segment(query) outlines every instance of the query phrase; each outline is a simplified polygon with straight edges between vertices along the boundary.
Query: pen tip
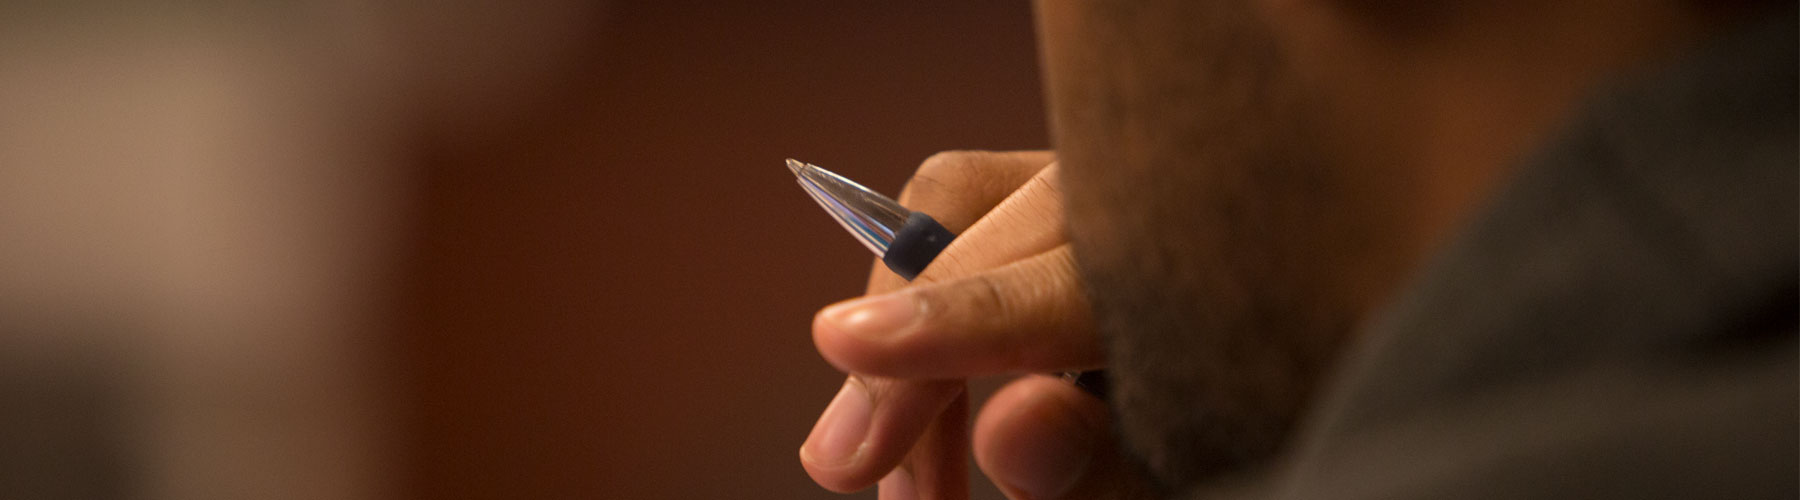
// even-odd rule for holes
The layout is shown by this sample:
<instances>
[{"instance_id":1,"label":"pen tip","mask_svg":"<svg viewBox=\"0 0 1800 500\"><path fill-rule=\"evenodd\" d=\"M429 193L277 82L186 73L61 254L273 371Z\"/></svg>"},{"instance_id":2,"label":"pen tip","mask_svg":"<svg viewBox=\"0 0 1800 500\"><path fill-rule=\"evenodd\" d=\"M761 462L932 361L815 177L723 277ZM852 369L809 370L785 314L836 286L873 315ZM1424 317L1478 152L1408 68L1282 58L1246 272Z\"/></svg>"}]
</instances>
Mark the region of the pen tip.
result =
<instances>
[{"instance_id":1,"label":"pen tip","mask_svg":"<svg viewBox=\"0 0 1800 500\"><path fill-rule=\"evenodd\" d=\"M801 171L805 168L806 164L794 159L790 158L785 160L787 166L796 176L800 175Z\"/></svg>"}]
</instances>

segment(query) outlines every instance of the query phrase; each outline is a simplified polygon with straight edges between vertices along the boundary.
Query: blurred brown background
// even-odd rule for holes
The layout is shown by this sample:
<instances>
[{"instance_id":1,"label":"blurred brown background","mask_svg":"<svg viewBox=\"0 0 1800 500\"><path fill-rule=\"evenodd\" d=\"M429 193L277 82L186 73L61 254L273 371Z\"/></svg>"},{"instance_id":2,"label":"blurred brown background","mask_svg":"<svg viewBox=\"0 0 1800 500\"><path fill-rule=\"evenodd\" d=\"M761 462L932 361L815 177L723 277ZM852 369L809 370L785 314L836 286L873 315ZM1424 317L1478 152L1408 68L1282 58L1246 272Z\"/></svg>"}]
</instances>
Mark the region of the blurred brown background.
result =
<instances>
[{"instance_id":1,"label":"blurred brown background","mask_svg":"<svg viewBox=\"0 0 1800 500\"><path fill-rule=\"evenodd\" d=\"M859 293L872 258L798 189L781 160L793 157L825 166L894 193L918 162L940 149L1041 149L1045 140L1030 15L1026 2L441 1L161 2L94 0L78 2L0 2L0 496L24 499L196 499L839 498L812 485L797 461L797 448L843 378L814 353L807 328L815 309Z\"/></svg>"},{"instance_id":2,"label":"blurred brown background","mask_svg":"<svg viewBox=\"0 0 1800 500\"><path fill-rule=\"evenodd\" d=\"M631 1L598 6L562 3L466 7L425 36L427 72L442 72L418 88L428 102L407 151L416 176L415 237L404 248L399 322L389 368L397 377L402 496L425 498L840 498L811 484L794 457L798 446L842 379L813 352L807 327L816 308L859 293L871 257L804 196L780 161L789 157L814 162L893 194L917 162L940 149L1038 149L1046 146L1028 3L1020 2L695 2Z\"/></svg>"}]
</instances>

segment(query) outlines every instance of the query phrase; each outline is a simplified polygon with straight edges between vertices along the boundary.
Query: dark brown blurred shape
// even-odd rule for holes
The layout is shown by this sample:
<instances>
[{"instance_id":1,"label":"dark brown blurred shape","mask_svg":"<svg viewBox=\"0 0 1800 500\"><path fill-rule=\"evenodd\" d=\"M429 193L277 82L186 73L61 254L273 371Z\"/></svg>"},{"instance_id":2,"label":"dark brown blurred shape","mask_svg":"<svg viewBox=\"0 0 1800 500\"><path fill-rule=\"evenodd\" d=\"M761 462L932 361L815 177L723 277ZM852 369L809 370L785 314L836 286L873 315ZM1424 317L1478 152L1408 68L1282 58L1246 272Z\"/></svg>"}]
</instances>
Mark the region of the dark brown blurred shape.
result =
<instances>
[{"instance_id":1,"label":"dark brown blurred shape","mask_svg":"<svg viewBox=\"0 0 1800 500\"><path fill-rule=\"evenodd\" d=\"M418 232L404 271L401 332L393 346L400 401L401 492L415 498L842 498L814 487L794 458L798 445L842 378L812 350L807 324L817 307L858 293L871 257L804 196L780 161L790 156L828 167L892 193L919 160L940 149L1017 149L1046 147L1028 5L1022 2L634 2L597 7L555 2L501 7L491 19L467 9L458 16L477 28L444 30L473 38L447 37L428 71L464 75L460 50L479 64L528 57L525 76L493 75L415 89L428 106L412 154L421 184L415 212ZM480 29L495 18L514 22L503 30Z\"/></svg>"}]
</instances>

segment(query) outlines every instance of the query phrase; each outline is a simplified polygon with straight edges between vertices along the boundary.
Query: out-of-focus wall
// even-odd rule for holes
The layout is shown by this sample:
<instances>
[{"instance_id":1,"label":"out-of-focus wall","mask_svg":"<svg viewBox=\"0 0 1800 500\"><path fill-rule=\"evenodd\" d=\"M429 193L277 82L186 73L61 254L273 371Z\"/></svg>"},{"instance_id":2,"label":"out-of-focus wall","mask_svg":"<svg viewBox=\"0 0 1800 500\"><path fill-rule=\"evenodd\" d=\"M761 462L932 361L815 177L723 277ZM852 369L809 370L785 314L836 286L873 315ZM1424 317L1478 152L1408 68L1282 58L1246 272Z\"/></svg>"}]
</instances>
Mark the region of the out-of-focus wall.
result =
<instances>
[{"instance_id":1,"label":"out-of-focus wall","mask_svg":"<svg viewBox=\"0 0 1800 500\"><path fill-rule=\"evenodd\" d=\"M386 297L398 274L391 273L408 187L392 153L407 106L397 101L380 41L369 36L365 7L350 2L209 4L88 1L0 4L0 496L18 499L258 499L377 498L391 495L396 472L390 450L376 339L388 334Z\"/></svg>"},{"instance_id":2,"label":"out-of-focus wall","mask_svg":"<svg viewBox=\"0 0 1800 500\"><path fill-rule=\"evenodd\" d=\"M410 308L397 359L407 375L407 492L418 498L842 498L813 486L797 463L796 450L842 378L813 352L807 327L814 309L859 292L871 257L801 193L780 161L790 156L826 166L891 193L927 154L951 148L1041 148L1046 146L1028 5L1023 2L640 2L616 2L599 15L601 29L558 80L522 95L519 109L434 130L421 150L420 238L408 258Z\"/></svg>"},{"instance_id":3,"label":"out-of-focus wall","mask_svg":"<svg viewBox=\"0 0 1800 500\"><path fill-rule=\"evenodd\" d=\"M859 292L871 258L801 193L780 160L790 157L816 162L892 193L925 155L950 148L1042 148L1045 140L1028 6L1022 2L474 1L142 2L104 1L0 3L0 495L8 498L333 499L388 498L839 498L812 485L796 462L799 443L842 379L813 352L807 328L814 309Z\"/></svg>"}]
</instances>

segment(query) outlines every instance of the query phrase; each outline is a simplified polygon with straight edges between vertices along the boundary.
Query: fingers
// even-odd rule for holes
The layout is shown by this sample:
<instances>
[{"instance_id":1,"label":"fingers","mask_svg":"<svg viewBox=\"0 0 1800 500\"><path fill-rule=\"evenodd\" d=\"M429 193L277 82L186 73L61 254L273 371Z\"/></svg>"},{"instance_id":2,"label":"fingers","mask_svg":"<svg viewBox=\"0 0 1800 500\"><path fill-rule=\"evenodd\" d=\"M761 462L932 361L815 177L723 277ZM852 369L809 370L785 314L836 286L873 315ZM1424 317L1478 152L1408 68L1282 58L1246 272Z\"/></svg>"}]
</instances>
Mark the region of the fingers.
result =
<instances>
[{"instance_id":1,"label":"fingers","mask_svg":"<svg viewBox=\"0 0 1800 500\"><path fill-rule=\"evenodd\" d=\"M922 162L897 199L903 206L930 214L942 224L956 232L968 227L1054 160L1054 153L1047 151L989 152L985 151L948 151L935 154Z\"/></svg>"},{"instance_id":2,"label":"fingers","mask_svg":"<svg viewBox=\"0 0 1800 500\"><path fill-rule=\"evenodd\" d=\"M1045 151L996 152L970 151L950 151L936 154L925 160L907 183L897 200L911 210L929 214L948 230L961 234L1055 159L1053 153ZM867 293L879 293L903 287L907 282L877 261L873 267Z\"/></svg>"},{"instance_id":3,"label":"fingers","mask_svg":"<svg viewBox=\"0 0 1800 500\"><path fill-rule=\"evenodd\" d=\"M918 482L912 475L907 467L903 466L891 472L877 483L878 493L877 500L912 500L923 498L918 491Z\"/></svg>"},{"instance_id":4,"label":"fingers","mask_svg":"<svg viewBox=\"0 0 1800 500\"><path fill-rule=\"evenodd\" d=\"M845 371L889 377L939 379L1015 372L1084 369L1100 366L1102 355L1098 339L1094 336L1090 311L1076 277L1072 254L1066 245L1021 261L961 279L911 287L887 294L861 298L829 306L816 315L813 326L815 346L830 363Z\"/></svg>"},{"instance_id":5,"label":"fingers","mask_svg":"<svg viewBox=\"0 0 1800 500\"><path fill-rule=\"evenodd\" d=\"M1061 195L1057 192L1056 165L1052 164L1041 170L978 220L945 251L925 274L914 281L915 285L995 267L1045 251L1061 244ZM966 451L968 447L967 408L968 398L966 394L959 397L937 418L897 469L878 483L880 498L884 500L927 498L952 500L967 497Z\"/></svg>"},{"instance_id":6,"label":"fingers","mask_svg":"<svg viewBox=\"0 0 1800 500\"><path fill-rule=\"evenodd\" d=\"M1038 375L1022 378L1003 388L988 400L975 422L974 453L978 466L1009 498L1038 500L1151 498L1153 493L1148 481L1123 459L1114 445L1105 403L1083 393L1077 388L1051 377Z\"/></svg>"},{"instance_id":7,"label":"fingers","mask_svg":"<svg viewBox=\"0 0 1800 500\"><path fill-rule=\"evenodd\" d=\"M881 491L884 498L921 493L927 498L966 496L967 402L961 380L906 380L852 375L817 423L800 452L803 465L816 482L830 490L845 492L862 489L886 474ZM1051 152L945 152L926 159L897 200L914 210L930 214L950 231L963 233L1053 161ZM877 262L869 280L869 294L887 292L906 286L906 282ZM905 458L908 466L894 468Z\"/></svg>"},{"instance_id":8,"label":"fingers","mask_svg":"<svg viewBox=\"0 0 1800 500\"><path fill-rule=\"evenodd\" d=\"M1029 257L1052 249L1066 242L1063 230L1063 200L1060 188L1060 168L1054 163L1041 170L956 238L913 283L926 283L969 274Z\"/></svg>"},{"instance_id":9,"label":"fingers","mask_svg":"<svg viewBox=\"0 0 1800 500\"><path fill-rule=\"evenodd\" d=\"M815 482L828 489L839 492L851 492L867 487L895 468L926 432L930 424L965 392L961 380L909 381L882 378L851 376L821 416L799 452L802 465ZM957 430L962 430L958 419Z\"/></svg>"},{"instance_id":10,"label":"fingers","mask_svg":"<svg viewBox=\"0 0 1800 500\"><path fill-rule=\"evenodd\" d=\"M911 500L918 499L956 500L967 498L969 477L967 465L969 445L969 395L965 392L956 397L938 416L914 446L901 465L878 483L880 500Z\"/></svg>"}]
</instances>

